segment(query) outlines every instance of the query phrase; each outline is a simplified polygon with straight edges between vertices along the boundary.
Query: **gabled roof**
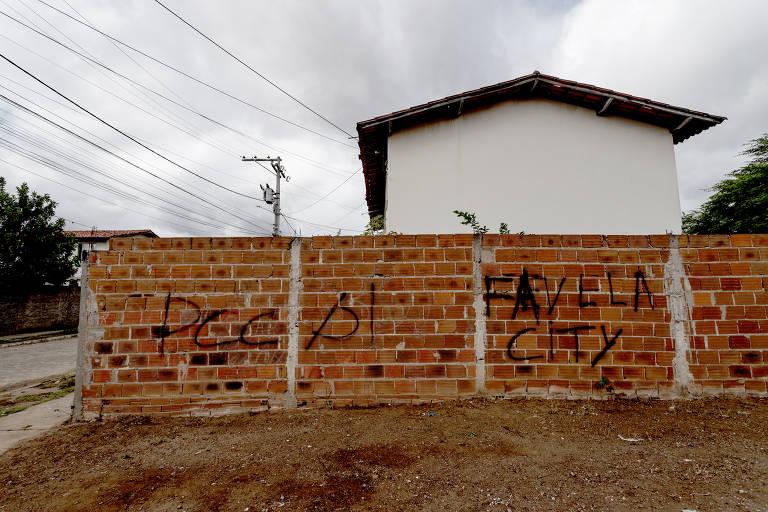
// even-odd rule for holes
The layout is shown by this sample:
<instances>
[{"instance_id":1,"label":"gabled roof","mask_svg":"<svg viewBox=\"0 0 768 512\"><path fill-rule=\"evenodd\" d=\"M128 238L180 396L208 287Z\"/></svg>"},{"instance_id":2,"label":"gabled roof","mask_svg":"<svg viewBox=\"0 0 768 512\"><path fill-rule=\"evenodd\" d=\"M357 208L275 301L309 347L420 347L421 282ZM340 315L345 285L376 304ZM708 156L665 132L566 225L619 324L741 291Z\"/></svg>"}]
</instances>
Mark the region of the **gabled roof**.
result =
<instances>
[{"instance_id":1,"label":"gabled roof","mask_svg":"<svg viewBox=\"0 0 768 512\"><path fill-rule=\"evenodd\" d=\"M84 230L66 231L64 232L75 237L78 242L87 242L106 241L112 238L142 236L153 238L159 237L150 229L140 229L138 230Z\"/></svg>"},{"instance_id":2,"label":"gabled roof","mask_svg":"<svg viewBox=\"0 0 768 512\"><path fill-rule=\"evenodd\" d=\"M623 117L666 128L672 133L674 144L678 143L724 121L726 118L663 103L595 86L562 79L536 72L508 81L458 94L357 123L361 160L363 164L368 208L370 217L384 213L386 171L385 167L388 136L395 131L438 120L456 118L465 112L511 99L543 98L575 105L595 110L597 115Z\"/></svg>"}]
</instances>

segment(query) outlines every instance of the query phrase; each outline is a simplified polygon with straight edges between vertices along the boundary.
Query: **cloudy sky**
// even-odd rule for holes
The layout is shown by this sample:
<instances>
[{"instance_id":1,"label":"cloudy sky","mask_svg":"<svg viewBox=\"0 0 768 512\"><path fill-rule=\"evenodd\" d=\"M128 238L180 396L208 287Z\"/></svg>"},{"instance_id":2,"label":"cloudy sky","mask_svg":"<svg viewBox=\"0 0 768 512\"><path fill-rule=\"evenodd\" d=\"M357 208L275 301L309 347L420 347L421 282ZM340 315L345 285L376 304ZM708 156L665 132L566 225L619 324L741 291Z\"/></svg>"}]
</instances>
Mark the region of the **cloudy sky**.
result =
<instances>
[{"instance_id":1,"label":"cloudy sky","mask_svg":"<svg viewBox=\"0 0 768 512\"><path fill-rule=\"evenodd\" d=\"M366 223L364 189L354 134L356 122L459 92L514 78L535 70L729 118L726 122L676 146L682 209L697 208L708 196L707 189L743 162L742 144L768 131L768 64L763 55L768 45L766 1L502 1L198 1L162 0L167 6L253 68L260 76L232 59L153 0L0 0L0 53L30 74L0 58L0 172L12 189L23 182L55 199L69 229L124 229L149 227L162 235L264 234L271 231L271 207L262 202L259 185L275 180L266 169L240 161L240 156L281 156L290 180L282 185L283 233L357 233ZM158 60L151 60L89 28L94 27ZM267 82L264 77L327 119L328 123ZM115 128L98 121L55 92L72 100Z\"/></svg>"}]
</instances>

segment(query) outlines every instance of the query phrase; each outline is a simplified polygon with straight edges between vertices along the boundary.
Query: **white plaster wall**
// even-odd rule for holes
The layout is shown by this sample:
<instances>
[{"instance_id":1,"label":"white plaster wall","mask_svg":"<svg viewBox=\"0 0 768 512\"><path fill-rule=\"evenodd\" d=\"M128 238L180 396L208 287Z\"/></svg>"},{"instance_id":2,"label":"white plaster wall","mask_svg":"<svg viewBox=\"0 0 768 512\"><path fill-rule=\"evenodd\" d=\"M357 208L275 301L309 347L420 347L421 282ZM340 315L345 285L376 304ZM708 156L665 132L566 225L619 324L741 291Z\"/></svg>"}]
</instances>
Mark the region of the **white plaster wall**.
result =
<instances>
[{"instance_id":1,"label":"white plaster wall","mask_svg":"<svg viewBox=\"0 0 768 512\"><path fill-rule=\"evenodd\" d=\"M681 213L672 136L667 129L617 117L599 117L591 110L547 100L506 101L450 120L433 123L394 133L388 139L388 170L386 190L387 229L407 233L435 233L468 232L469 228L460 224L453 210L476 212L479 221L497 233L501 221L507 222L511 232L631 234L681 232Z\"/></svg>"},{"instance_id":2,"label":"white plaster wall","mask_svg":"<svg viewBox=\"0 0 768 512\"><path fill-rule=\"evenodd\" d=\"M82 250L87 250L89 254L93 251L100 251L109 249L109 244L108 240L103 242L78 243L76 249L76 254L80 254ZM79 281L81 277L82 271L82 266L78 266L74 274L70 279L75 279Z\"/></svg>"}]
</instances>

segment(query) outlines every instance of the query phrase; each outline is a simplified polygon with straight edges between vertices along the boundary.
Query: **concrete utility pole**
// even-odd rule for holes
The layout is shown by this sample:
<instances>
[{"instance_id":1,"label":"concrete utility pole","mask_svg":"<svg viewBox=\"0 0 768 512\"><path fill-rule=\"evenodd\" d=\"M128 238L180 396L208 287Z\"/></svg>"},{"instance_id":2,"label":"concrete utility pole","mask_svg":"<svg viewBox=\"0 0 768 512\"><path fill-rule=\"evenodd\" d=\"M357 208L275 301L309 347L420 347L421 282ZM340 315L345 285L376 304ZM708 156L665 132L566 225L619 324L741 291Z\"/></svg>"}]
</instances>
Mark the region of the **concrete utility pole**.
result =
<instances>
[{"instance_id":1,"label":"concrete utility pole","mask_svg":"<svg viewBox=\"0 0 768 512\"><path fill-rule=\"evenodd\" d=\"M273 236L280 236L279 228L280 210L280 191L281 177L289 182L289 177L285 175L285 170L281 163L281 158L277 157L273 158L268 156L265 158L260 158L255 156L250 158L242 157L242 162L269 162L275 174L276 178L275 190L272 190L268 184L260 185L263 192L264 201L268 204L273 204L274 219L273 230Z\"/></svg>"}]
</instances>

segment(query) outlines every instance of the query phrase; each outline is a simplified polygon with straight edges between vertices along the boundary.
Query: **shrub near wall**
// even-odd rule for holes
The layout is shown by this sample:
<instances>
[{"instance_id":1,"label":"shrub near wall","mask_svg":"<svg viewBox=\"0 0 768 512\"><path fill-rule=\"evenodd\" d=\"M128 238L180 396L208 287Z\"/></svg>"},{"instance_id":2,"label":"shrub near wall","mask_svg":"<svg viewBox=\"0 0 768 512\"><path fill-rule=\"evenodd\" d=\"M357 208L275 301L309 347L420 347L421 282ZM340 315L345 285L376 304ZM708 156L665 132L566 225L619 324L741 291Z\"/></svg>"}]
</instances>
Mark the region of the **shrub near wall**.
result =
<instances>
[{"instance_id":1,"label":"shrub near wall","mask_svg":"<svg viewBox=\"0 0 768 512\"><path fill-rule=\"evenodd\" d=\"M730 236L472 235L456 234L304 238L114 239L109 250L91 255L80 374L80 416L119 413L205 414L302 405L346 405L456 398L476 395L576 397L605 396L610 391L631 396L665 397L719 393L765 393L768 320L768 236Z\"/></svg>"}]
</instances>

